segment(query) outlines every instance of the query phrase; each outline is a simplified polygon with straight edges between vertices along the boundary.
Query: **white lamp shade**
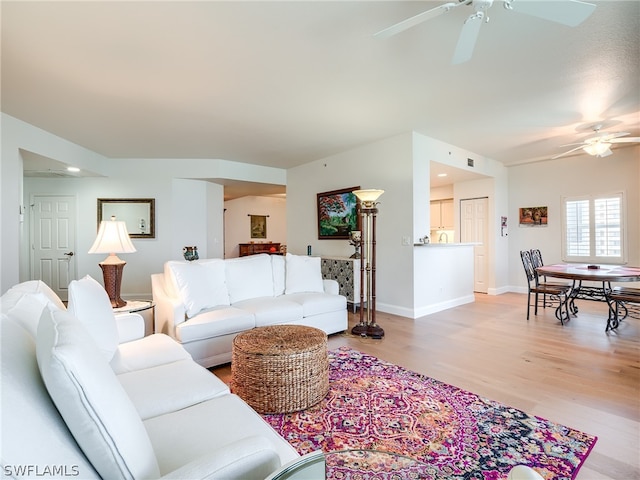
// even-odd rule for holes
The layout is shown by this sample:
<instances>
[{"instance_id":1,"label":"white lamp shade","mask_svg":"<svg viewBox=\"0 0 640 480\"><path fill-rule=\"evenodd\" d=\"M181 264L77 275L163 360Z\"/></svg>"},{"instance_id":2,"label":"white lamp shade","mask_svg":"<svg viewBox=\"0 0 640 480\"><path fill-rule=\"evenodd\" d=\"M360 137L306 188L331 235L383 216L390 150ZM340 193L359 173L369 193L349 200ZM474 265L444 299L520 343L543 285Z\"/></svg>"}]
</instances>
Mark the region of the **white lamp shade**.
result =
<instances>
[{"instance_id":1,"label":"white lamp shade","mask_svg":"<svg viewBox=\"0 0 640 480\"><path fill-rule=\"evenodd\" d=\"M384 192L384 190L374 189L366 189L364 190L356 190L352 192L355 196L363 202L363 203L368 204L375 202Z\"/></svg>"},{"instance_id":2,"label":"white lamp shade","mask_svg":"<svg viewBox=\"0 0 640 480\"><path fill-rule=\"evenodd\" d=\"M93 244L88 253L92 254L105 253L111 254L124 253L130 253L137 252L131 241L124 221L107 220L101 222L96 239Z\"/></svg>"}]
</instances>

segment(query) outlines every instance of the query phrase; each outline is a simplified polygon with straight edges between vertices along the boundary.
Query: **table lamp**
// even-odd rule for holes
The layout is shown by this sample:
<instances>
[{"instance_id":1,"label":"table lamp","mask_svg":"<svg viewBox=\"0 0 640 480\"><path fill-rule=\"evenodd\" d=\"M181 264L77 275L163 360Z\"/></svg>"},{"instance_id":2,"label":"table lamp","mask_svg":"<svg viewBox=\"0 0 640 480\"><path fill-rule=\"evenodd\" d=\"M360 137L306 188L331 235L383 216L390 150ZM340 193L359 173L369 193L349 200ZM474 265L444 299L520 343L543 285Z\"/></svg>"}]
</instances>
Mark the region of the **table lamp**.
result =
<instances>
[{"instance_id":1,"label":"table lamp","mask_svg":"<svg viewBox=\"0 0 640 480\"><path fill-rule=\"evenodd\" d=\"M121 285L123 269L127 262L120 259L116 254L121 253L130 253L137 252L131 241L124 221L116 221L113 215L110 220L101 221L97 237L88 253L90 254L105 253L109 254L107 258L99 264L103 272L104 287L109 297L112 307L117 308L125 306L127 302L120 298Z\"/></svg>"}]
</instances>

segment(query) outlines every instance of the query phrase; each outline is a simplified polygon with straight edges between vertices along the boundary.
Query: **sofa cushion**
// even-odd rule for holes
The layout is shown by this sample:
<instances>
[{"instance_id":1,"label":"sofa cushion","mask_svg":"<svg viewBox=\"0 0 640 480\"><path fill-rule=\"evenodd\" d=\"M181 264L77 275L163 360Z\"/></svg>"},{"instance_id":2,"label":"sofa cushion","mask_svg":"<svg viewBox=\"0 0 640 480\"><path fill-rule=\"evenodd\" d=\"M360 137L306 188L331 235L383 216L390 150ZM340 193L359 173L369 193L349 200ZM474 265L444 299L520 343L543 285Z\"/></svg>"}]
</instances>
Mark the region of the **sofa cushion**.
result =
<instances>
[{"instance_id":1,"label":"sofa cushion","mask_svg":"<svg viewBox=\"0 0 640 480\"><path fill-rule=\"evenodd\" d=\"M202 262L179 262L171 261L167 263L173 277L178 294L185 306L187 317L192 317L202 310L220 305L230 305L229 294L226 283L225 266L223 259L212 259Z\"/></svg>"},{"instance_id":2,"label":"sofa cushion","mask_svg":"<svg viewBox=\"0 0 640 480\"><path fill-rule=\"evenodd\" d=\"M286 284L285 293L288 294L304 292L324 292L321 269L321 258L317 257L293 255L288 253L286 255Z\"/></svg>"},{"instance_id":3,"label":"sofa cushion","mask_svg":"<svg viewBox=\"0 0 640 480\"><path fill-rule=\"evenodd\" d=\"M96 353L97 347L81 323L69 313L60 311L52 312L45 308L39 323L36 344L38 365L48 391L74 437L102 478L120 479L159 478L159 470L153 449L140 417L110 367L101 355Z\"/></svg>"},{"instance_id":4,"label":"sofa cushion","mask_svg":"<svg viewBox=\"0 0 640 480\"><path fill-rule=\"evenodd\" d=\"M2 295L2 302L0 302L1 311L5 313L18 302L20 298L26 294L43 294L56 309L61 310L65 310L66 308L63 302L58 296L47 284L40 280L34 280L30 281L26 281L15 285Z\"/></svg>"},{"instance_id":5,"label":"sofa cushion","mask_svg":"<svg viewBox=\"0 0 640 480\"><path fill-rule=\"evenodd\" d=\"M176 338L183 343L215 337L228 334L237 333L255 327L255 320L253 314L247 311L233 307L216 307L213 309L202 312L198 315L176 326Z\"/></svg>"},{"instance_id":6,"label":"sofa cushion","mask_svg":"<svg viewBox=\"0 0 640 480\"><path fill-rule=\"evenodd\" d=\"M2 314L0 338L0 378L2 383L0 434L2 441L1 451L2 477L17 479L35 478L52 479L48 475L38 476L32 471L30 476L26 472L18 473L19 469L29 465L59 465L64 467L69 477L81 479L100 478L80 449L48 394L37 366L35 337L31 335L16 320ZM59 479L65 474L59 474Z\"/></svg>"},{"instance_id":7,"label":"sofa cushion","mask_svg":"<svg viewBox=\"0 0 640 480\"><path fill-rule=\"evenodd\" d=\"M139 414L143 420L191 406L221 395L230 393L228 386L209 371L192 360L188 359L123 374L117 377Z\"/></svg>"},{"instance_id":8,"label":"sofa cushion","mask_svg":"<svg viewBox=\"0 0 640 480\"><path fill-rule=\"evenodd\" d=\"M42 313L45 308L49 308L59 310L55 303L50 301L50 299L42 293L23 293L19 298L15 304L7 311L7 315L20 323L30 334L34 339L36 336L38 323Z\"/></svg>"},{"instance_id":9,"label":"sofa cushion","mask_svg":"<svg viewBox=\"0 0 640 480\"><path fill-rule=\"evenodd\" d=\"M272 264L272 268L274 287L274 296L279 296L285 294L285 257L281 255L271 255Z\"/></svg>"},{"instance_id":10,"label":"sofa cushion","mask_svg":"<svg viewBox=\"0 0 640 480\"><path fill-rule=\"evenodd\" d=\"M124 343L119 345L110 363L112 369L117 375L128 372L154 367L160 365L188 359L192 359L189 353L178 343L172 338L164 334L153 334L132 342Z\"/></svg>"},{"instance_id":11,"label":"sofa cushion","mask_svg":"<svg viewBox=\"0 0 640 480\"><path fill-rule=\"evenodd\" d=\"M289 300L286 295L275 298L265 298L265 297L249 299L237 303L235 306L252 314L255 320L255 326L257 327L277 324L294 323L303 319L303 309L300 304Z\"/></svg>"},{"instance_id":12,"label":"sofa cushion","mask_svg":"<svg viewBox=\"0 0 640 480\"><path fill-rule=\"evenodd\" d=\"M101 284L88 275L79 280L73 280L69 285L68 309L85 327L107 361L111 360L117 348L119 339L114 312L107 293Z\"/></svg>"},{"instance_id":13,"label":"sofa cushion","mask_svg":"<svg viewBox=\"0 0 640 480\"><path fill-rule=\"evenodd\" d=\"M274 288L271 259L269 254L261 254L244 257L229 259L225 260L227 284L229 292L231 304L250 298L267 297L274 297Z\"/></svg>"},{"instance_id":14,"label":"sofa cushion","mask_svg":"<svg viewBox=\"0 0 640 480\"><path fill-rule=\"evenodd\" d=\"M303 314L304 318L327 313L346 310L346 297L339 295L333 295L322 293L299 293L287 295L287 299L302 306Z\"/></svg>"},{"instance_id":15,"label":"sofa cushion","mask_svg":"<svg viewBox=\"0 0 640 480\"><path fill-rule=\"evenodd\" d=\"M247 404L234 394L220 396L194 406L143 421L157 455L161 473L165 474L175 470L187 462L196 460L223 446L255 436L265 436L279 456L282 464L299 457L298 453L285 439L280 436Z\"/></svg>"}]
</instances>

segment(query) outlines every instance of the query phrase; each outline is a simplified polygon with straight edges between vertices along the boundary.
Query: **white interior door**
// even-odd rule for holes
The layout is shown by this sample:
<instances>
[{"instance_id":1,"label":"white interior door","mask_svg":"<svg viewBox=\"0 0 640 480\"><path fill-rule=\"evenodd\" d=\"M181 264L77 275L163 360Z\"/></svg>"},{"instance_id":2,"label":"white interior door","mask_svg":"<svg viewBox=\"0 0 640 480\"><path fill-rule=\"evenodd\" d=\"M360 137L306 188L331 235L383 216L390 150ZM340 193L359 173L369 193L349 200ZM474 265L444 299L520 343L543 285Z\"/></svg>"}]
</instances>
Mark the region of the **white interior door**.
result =
<instances>
[{"instance_id":1,"label":"white interior door","mask_svg":"<svg viewBox=\"0 0 640 480\"><path fill-rule=\"evenodd\" d=\"M488 202L488 198L478 198L461 200L461 243L479 243L474 248L474 292L487 293L488 289L487 284L488 269L487 246L487 226L488 220L487 216Z\"/></svg>"},{"instance_id":2,"label":"white interior door","mask_svg":"<svg viewBox=\"0 0 640 480\"><path fill-rule=\"evenodd\" d=\"M76 278L75 244L76 232L76 200L74 196L43 195L33 195L31 203L31 226L30 230L31 246L31 278L35 280L41 280L51 287L62 300L67 300L69 283Z\"/></svg>"}]
</instances>

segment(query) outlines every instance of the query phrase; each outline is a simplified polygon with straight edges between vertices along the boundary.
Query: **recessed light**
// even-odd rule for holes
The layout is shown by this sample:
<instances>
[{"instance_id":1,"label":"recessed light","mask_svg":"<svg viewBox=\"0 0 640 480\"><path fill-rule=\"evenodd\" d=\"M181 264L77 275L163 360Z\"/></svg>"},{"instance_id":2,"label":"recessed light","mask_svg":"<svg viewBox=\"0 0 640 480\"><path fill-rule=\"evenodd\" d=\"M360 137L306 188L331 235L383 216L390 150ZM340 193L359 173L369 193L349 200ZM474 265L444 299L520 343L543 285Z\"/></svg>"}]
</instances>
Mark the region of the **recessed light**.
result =
<instances>
[{"instance_id":1,"label":"recessed light","mask_svg":"<svg viewBox=\"0 0 640 480\"><path fill-rule=\"evenodd\" d=\"M72 172L78 172L81 170L77 167L67 167L67 171Z\"/></svg>"},{"instance_id":2,"label":"recessed light","mask_svg":"<svg viewBox=\"0 0 640 480\"><path fill-rule=\"evenodd\" d=\"M447 175L447 173L441 173L436 176L440 177L446 177Z\"/></svg>"}]
</instances>

